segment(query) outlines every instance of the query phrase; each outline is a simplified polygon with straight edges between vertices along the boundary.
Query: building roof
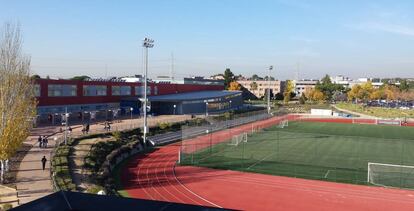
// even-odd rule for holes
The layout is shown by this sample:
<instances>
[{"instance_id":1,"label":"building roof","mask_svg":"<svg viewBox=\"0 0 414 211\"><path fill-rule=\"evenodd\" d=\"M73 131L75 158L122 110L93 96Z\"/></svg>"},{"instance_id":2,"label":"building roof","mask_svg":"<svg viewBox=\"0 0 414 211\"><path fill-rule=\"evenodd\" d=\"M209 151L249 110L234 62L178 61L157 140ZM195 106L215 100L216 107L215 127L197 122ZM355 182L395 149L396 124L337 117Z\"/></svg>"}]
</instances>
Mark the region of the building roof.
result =
<instances>
[{"instance_id":1,"label":"building roof","mask_svg":"<svg viewBox=\"0 0 414 211\"><path fill-rule=\"evenodd\" d=\"M243 93L240 91L202 91L198 92L192 92L175 94L152 96L148 97L149 101L166 102L187 101L200 100L224 97Z\"/></svg>"},{"instance_id":2,"label":"building roof","mask_svg":"<svg viewBox=\"0 0 414 211\"><path fill-rule=\"evenodd\" d=\"M106 211L121 210L125 211L146 210L163 210L170 211L177 210L181 211L203 210L228 210L224 209L201 206L167 202L148 200L127 198L112 196L89 194L77 192L73 192L59 191L28 203L24 204L12 209L16 211L50 211L59 210L66 211L64 210L81 211Z\"/></svg>"}]
</instances>

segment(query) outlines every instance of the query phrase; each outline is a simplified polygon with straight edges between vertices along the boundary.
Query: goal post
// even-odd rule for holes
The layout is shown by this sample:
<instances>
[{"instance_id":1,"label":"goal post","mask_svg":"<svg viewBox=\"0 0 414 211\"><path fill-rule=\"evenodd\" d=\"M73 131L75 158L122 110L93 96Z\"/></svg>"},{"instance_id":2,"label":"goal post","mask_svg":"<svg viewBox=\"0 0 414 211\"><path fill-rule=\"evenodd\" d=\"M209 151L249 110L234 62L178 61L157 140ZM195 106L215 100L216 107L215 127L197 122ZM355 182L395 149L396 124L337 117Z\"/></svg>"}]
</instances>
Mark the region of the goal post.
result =
<instances>
[{"instance_id":1,"label":"goal post","mask_svg":"<svg viewBox=\"0 0 414 211\"><path fill-rule=\"evenodd\" d=\"M288 127L288 120L283 120L281 121L280 121L278 126L279 128L283 128Z\"/></svg>"},{"instance_id":2,"label":"goal post","mask_svg":"<svg viewBox=\"0 0 414 211\"><path fill-rule=\"evenodd\" d=\"M414 166L404 165L390 164L380 163L368 162L367 177L367 183L380 186L389 187L394 187L403 188L414 189Z\"/></svg>"},{"instance_id":3,"label":"goal post","mask_svg":"<svg viewBox=\"0 0 414 211\"><path fill-rule=\"evenodd\" d=\"M237 135L233 135L233 136L229 144L228 145L234 146L238 146L239 144L239 143L243 142L247 142L248 138L247 133L245 132Z\"/></svg>"}]
</instances>

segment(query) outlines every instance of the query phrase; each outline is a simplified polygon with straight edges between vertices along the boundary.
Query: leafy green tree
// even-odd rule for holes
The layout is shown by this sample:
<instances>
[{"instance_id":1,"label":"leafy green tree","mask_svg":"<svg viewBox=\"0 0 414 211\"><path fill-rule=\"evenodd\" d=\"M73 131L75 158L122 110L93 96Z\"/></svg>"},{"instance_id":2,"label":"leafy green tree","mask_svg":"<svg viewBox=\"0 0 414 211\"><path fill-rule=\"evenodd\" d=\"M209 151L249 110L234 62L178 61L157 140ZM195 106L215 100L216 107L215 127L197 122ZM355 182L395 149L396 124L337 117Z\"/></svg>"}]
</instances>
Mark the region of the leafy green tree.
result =
<instances>
[{"instance_id":1,"label":"leafy green tree","mask_svg":"<svg viewBox=\"0 0 414 211\"><path fill-rule=\"evenodd\" d=\"M405 79L404 79L400 81L400 85L399 87L401 91L408 91L410 87L409 88L409 84L407 80Z\"/></svg>"},{"instance_id":2,"label":"leafy green tree","mask_svg":"<svg viewBox=\"0 0 414 211\"><path fill-rule=\"evenodd\" d=\"M325 77L321 79L321 82L318 82L315 88L323 93L327 100L331 100L332 98L333 93L336 91L344 92L345 90L344 86L337 84L332 83L331 79L330 79L329 75L325 75Z\"/></svg>"},{"instance_id":3,"label":"leafy green tree","mask_svg":"<svg viewBox=\"0 0 414 211\"><path fill-rule=\"evenodd\" d=\"M256 82L252 82L250 85L251 90L257 90L258 86Z\"/></svg>"},{"instance_id":4,"label":"leafy green tree","mask_svg":"<svg viewBox=\"0 0 414 211\"><path fill-rule=\"evenodd\" d=\"M76 76L71 78L70 80L74 80L85 81L89 79L90 79L90 77L85 75L81 75L83 76Z\"/></svg>"},{"instance_id":5,"label":"leafy green tree","mask_svg":"<svg viewBox=\"0 0 414 211\"><path fill-rule=\"evenodd\" d=\"M39 75L35 74L36 75L32 75L30 78L33 80L41 79L41 77Z\"/></svg>"},{"instance_id":6,"label":"leafy green tree","mask_svg":"<svg viewBox=\"0 0 414 211\"><path fill-rule=\"evenodd\" d=\"M225 72L224 73L224 81L225 89L228 89L230 85L231 82L235 80L234 75L230 69L231 68L226 68Z\"/></svg>"},{"instance_id":7,"label":"leafy green tree","mask_svg":"<svg viewBox=\"0 0 414 211\"><path fill-rule=\"evenodd\" d=\"M249 79L254 80L263 80L263 78L258 76L257 74L253 74L251 78Z\"/></svg>"}]
</instances>

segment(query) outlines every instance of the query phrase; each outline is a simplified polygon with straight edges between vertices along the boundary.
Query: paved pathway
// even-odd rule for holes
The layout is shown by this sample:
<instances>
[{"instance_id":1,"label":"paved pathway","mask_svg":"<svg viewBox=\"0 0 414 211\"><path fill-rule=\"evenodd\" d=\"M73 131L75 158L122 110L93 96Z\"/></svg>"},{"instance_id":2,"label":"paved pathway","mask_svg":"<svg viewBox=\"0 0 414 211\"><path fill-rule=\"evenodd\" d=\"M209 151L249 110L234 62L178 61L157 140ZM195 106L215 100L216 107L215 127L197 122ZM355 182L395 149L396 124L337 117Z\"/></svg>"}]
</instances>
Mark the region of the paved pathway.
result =
<instances>
[{"instance_id":1,"label":"paved pathway","mask_svg":"<svg viewBox=\"0 0 414 211\"><path fill-rule=\"evenodd\" d=\"M21 149L18 153L23 153L24 155L17 168L16 181L16 185L20 204L23 204L39 198L54 192L50 175L50 154L55 144L54 137L61 137L63 133L59 133L60 126L49 126L47 127L36 128L31 131L31 134L24 143L25 147ZM142 123L142 119L127 119L119 122L114 122L112 125L112 131L129 129L134 128L141 127ZM192 118L186 114L182 116L160 116L149 118L149 125L155 125L160 122L172 121L176 122ZM49 136L49 148L39 148L37 140L39 135L45 135ZM105 132L103 124L95 124L90 127L91 133L98 133ZM81 129L80 125L72 125L73 130L71 136L74 137L81 135ZM40 160L45 155L48 161L46 170L42 170L41 162Z\"/></svg>"}]
</instances>

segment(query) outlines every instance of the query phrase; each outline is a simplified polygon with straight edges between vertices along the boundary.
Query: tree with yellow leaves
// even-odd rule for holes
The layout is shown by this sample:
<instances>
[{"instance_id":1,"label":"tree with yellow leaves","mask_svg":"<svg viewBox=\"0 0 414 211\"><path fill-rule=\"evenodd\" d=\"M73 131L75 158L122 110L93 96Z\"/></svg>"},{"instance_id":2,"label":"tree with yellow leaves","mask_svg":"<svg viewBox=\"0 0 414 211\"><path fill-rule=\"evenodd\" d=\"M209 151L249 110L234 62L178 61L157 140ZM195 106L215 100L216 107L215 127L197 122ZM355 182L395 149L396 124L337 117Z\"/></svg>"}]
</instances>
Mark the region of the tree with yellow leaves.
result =
<instances>
[{"instance_id":1,"label":"tree with yellow leaves","mask_svg":"<svg viewBox=\"0 0 414 211\"><path fill-rule=\"evenodd\" d=\"M231 81L233 82L230 82L228 90L233 91L237 91L241 89L241 85L237 82L235 81Z\"/></svg>"},{"instance_id":2,"label":"tree with yellow leaves","mask_svg":"<svg viewBox=\"0 0 414 211\"><path fill-rule=\"evenodd\" d=\"M36 103L34 95L34 88L33 83L30 77L30 58L23 55L21 51L22 47L22 42L19 27L11 24L7 23L0 34L0 162L1 166L0 181L2 184L4 181L4 174L8 169L8 161L16 152L23 142L28 136L33 122L32 120L35 114Z\"/></svg>"},{"instance_id":3,"label":"tree with yellow leaves","mask_svg":"<svg viewBox=\"0 0 414 211\"><path fill-rule=\"evenodd\" d=\"M323 92L322 92L318 89L317 88L313 88L307 87L304 93L306 98L311 101L316 102L321 102L325 100L325 96Z\"/></svg>"}]
</instances>

